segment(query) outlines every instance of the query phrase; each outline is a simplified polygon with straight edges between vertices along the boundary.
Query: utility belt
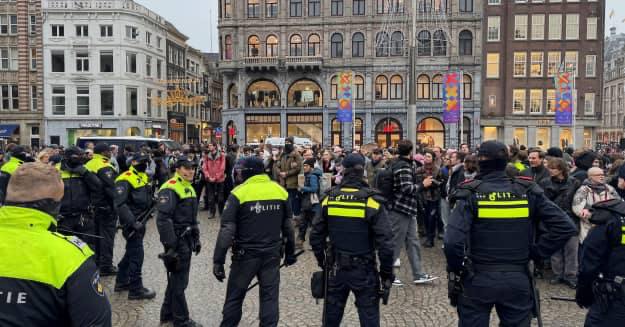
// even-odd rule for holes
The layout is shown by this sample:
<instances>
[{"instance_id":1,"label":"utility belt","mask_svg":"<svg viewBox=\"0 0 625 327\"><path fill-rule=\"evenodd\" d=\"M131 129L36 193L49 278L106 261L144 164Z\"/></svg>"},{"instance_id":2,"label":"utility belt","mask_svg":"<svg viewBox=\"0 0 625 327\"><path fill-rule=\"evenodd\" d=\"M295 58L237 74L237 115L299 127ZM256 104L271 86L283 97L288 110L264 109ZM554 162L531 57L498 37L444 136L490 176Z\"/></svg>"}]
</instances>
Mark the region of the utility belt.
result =
<instances>
[{"instance_id":1,"label":"utility belt","mask_svg":"<svg viewBox=\"0 0 625 327\"><path fill-rule=\"evenodd\" d=\"M338 269L348 270L360 267L375 266L375 259L373 255L361 255L355 256L336 252L335 255L334 261Z\"/></svg>"},{"instance_id":2,"label":"utility belt","mask_svg":"<svg viewBox=\"0 0 625 327\"><path fill-rule=\"evenodd\" d=\"M232 260L243 260L268 256L278 256L282 257L282 244L279 244L261 249L257 248L247 248L243 246L239 245L235 243L232 247Z\"/></svg>"},{"instance_id":3,"label":"utility belt","mask_svg":"<svg viewBox=\"0 0 625 327\"><path fill-rule=\"evenodd\" d=\"M518 272L528 274L528 269L527 265L502 264L492 265L478 264L472 263L472 267L475 272Z\"/></svg>"},{"instance_id":4,"label":"utility belt","mask_svg":"<svg viewBox=\"0 0 625 327\"><path fill-rule=\"evenodd\" d=\"M608 312L612 303L617 300L622 302L625 298L625 277L619 276L612 278L600 278L593 282L592 289L594 297L594 301L599 307L601 312L604 313Z\"/></svg>"}]
</instances>

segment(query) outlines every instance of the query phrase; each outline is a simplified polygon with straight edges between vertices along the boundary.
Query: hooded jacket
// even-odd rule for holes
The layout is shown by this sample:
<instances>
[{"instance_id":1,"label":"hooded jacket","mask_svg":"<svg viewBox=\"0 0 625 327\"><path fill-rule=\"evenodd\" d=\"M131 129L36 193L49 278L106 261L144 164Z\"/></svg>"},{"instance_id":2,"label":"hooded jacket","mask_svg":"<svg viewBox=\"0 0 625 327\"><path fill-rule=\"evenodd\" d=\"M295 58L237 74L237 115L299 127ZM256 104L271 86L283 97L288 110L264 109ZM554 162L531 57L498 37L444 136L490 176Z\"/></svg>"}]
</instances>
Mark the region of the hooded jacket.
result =
<instances>
[{"instance_id":1,"label":"hooded jacket","mask_svg":"<svg viewBox=\"0 0 625 327\"><path fill-rule=\"evenodd\" d=\"M220 183L224 182L225 178L225 168L226 160L225 156L218 149L214 154L210 153L206 154L203 158L202 169L203 174L207 182L212 182L208 179L212 177L214 183Z\"/></svg>"}]
</instances>

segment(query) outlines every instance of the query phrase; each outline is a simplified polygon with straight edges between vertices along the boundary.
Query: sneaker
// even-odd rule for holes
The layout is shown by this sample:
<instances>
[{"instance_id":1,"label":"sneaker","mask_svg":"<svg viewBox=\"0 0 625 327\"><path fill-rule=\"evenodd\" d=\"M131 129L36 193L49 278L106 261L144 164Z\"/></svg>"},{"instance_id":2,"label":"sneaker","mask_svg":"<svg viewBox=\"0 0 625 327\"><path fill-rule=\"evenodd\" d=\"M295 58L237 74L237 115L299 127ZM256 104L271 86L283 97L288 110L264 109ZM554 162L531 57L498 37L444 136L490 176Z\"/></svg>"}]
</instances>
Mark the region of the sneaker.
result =
<instances>
[{"instance_id":1,"label":"sneaker","mask_svg":"<svg viewBox=\"0 0 625 327\"><path fill-rule=\"evenodd\" d=\"M395 268L399 268L401 264L400 260L401 259L397 258L394 263L393 266Z\"/></svg>"},{"instance_id":2,"label":"sneaker","mask_svg":"<svg viewBox=\"0 0 625 327\"><path fill-rule=\"evenodd\" d=\"M428 274L423 273L425 274L420 274L418 278L413 281L416 284L422 284L434 281L435 280L439 278Z\"/></svg>"},{"instance_id":3,"label":"sneaker","mask_svg":"<svg viewBox=\"0 0 625 327\"><path fill-rule=\"evenodd\" d=\"M402 286L404 285L402 281L398 279L395 279L392 284L392 285L397 287Z\"/></svg>"}]
</instances>

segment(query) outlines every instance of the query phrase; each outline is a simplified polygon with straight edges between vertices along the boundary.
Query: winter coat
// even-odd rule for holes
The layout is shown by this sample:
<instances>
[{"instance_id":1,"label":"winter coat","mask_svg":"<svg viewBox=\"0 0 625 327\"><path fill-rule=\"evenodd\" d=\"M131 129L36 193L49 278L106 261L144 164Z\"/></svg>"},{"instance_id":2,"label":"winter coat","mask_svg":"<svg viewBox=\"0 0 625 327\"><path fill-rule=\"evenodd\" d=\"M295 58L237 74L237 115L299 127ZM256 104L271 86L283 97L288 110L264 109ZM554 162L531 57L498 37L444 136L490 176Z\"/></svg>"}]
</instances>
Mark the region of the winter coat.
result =
<instances>
[{"instance_id":1,"label":"winter coat","mask_svg":"<svg viewBox=\"0 0 625 327\"><path fill-rule=\"evenodd\" d=\"M277 178L278 183L282 186L287 189L298 189L298 176L301 170L302 164L302 158L297 151L293 150L290 154L284 153L281 155L280 159L274 166L274 174ZM285 172L286 174L285 178L280 177L280 172Z\"/></svg>"},{"instance_id":2,"label":"winter coat","mask_svg":"<svg viewBox=\"0 0 625 327\"><path fill-rule=\"evenodd\" d=\"M310 196L311 193L316 193L319 199L320 184L321 178L323 174L321 170L315 167L311 172L304 174L305 180L304 186L300 190L302 199L307 196ZM319 203L312 205L312 211L316 213L319 211L320 205Z\"/></svg>"},{"instance_id":3,"label":"winter coat","mask_svg":"<svg viewBox=\"0 0 625 327\"><path fill-rule=\"evenodd\" d=\"M558 180L552 177L551 178L542 180L539 185L543 188L546 197L567 213L574 223L580 228L580 220L572 209L573 200L580 183L577 179L569 176L566 180Z\"/></svg>"},{"instance_id":4,"label":"winter coat","mask_svg":"<svg viewBox=\"0 0 625 327\"><path fill-rule=\"evenodd\" d=\"M430 165L424 165L421 167L417 168L416 175L417 173L417 183L422 183L426 176L433 176L433 182L431 186L423 189L421 193L422 199L428 201L438 201L441 199L441 195L440 184L443 183L442 178L439 172L439 168L433 163Z\"/></svg>"},{"instance_id":5,"label":"winter coat","mask_svg":"<svg viewBox=\"0 0 625 327\"><path fill-rule=\"evenodd\" d=\"M375 177L379 170L385 168L386 168L386 163L384 159L383 159L374 164L371 160L366 163L365 168L367 179L369 186L372 187L374 186Z\"/></svg>"},{"instance_id":6,"label":"winter coat","mask_svg":"<svg viewBox=\"0 0 625 327\"><path fill-rule=\"evenodd\" d=\"M531 167L526 169L522 171L520 175L523 176L528 177L532 177L534 182L538 184L539 184L545 180L551 179L548 170L544 166L540 166L538 167Z\"/></svg>"},{"instance_id":7,"label":"winter coat","mask_svg":"<svg viewBox=\"0 0 625 327\"><path fill-rule=\"evenodd\" d=\"M620 198L616 191L612 186L605 184L594 185L587 179L582 184L575 193L572 204L572 210L574 214L580 218L580 244L585 239L592 226L588 218L582 218L581 216L583 209L590 209L594 203L611 199L620 199Z\"/></svg>"},{"instance_id":8,"label":"winter coat","mask_svg":"<svg viewBox=\"0 0 625 327\"><path fill-rule=\"evenodd\" d=\"M214 152L216 153L209 153L204 155L203 159L202 170L204 177L207 182L222 183L225 179L225 169L226 159L224 154L219 151ZM212 181L209 179L213 179Z\"/></svg>"}]
</instances>

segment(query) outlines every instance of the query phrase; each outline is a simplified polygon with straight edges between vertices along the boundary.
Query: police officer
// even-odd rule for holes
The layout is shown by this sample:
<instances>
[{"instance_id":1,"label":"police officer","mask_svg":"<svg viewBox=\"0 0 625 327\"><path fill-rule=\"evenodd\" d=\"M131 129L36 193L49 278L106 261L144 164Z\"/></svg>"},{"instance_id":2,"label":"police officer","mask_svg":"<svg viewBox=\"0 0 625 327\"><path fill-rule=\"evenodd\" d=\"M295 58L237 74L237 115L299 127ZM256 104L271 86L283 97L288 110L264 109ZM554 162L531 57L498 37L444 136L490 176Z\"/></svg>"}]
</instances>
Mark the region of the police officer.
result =
<instances>
[{"instance_id":1,"label":"police officer","mask_svg":"<svg viewBox=\"0 0 625 327\"><path fill-rule=\"evenodd\" d=\"M131 164L128 170L119 175L115 181L115 208L122 226L122 234L126 242L125 253L118 265L118 271L116 279L115 292L129 290L128 299L132 300L151 299L155 297L155 292L144 287L141 274L144 257L143 239L145 234L145 222L152 206L152 189L146 171L149 158L147 154L138 153L131 155Z\"/></svg>"},{"instance_id":2,"label":"police officer","mask_svg":"<svg viewBox=\"0 0 625 327\"><path fill-rule=\"evenodd\" d=\"M249 285L254 276L258 277L260 292L260 326L277 326L279 318L279 269L281 257L281 249L284 244L285 251L285 265L293 265L297 261L294 252L294 233L291 220L292 213L288 201L288 192L278 184L270 180L269 176L263 173L264 167L262 160L255 157L246 157L241 167L241 176L244 182L233 190L226 203L221 220L221 226L215 248L213 259L213 273L220 282L225 278L224 264L228 248L233 247L232 263L228 281L226 297L223 309L223 320L220 326L237 326L241 320L242 306Z\"/></svg>"},{"instance_id":3,"label":"police officer","mask_svg":"<svg viewBox=\"0 0 625 327\"><path fill-rule=\"evenodd\" d=\"M165 182L161 187L158 194L157 214L157 225L161 240L166 252L162 255L168 274L168 282L163 303L161 308L160 317L161 322L173 321L175 326L202 327L190 318L185 293L188 284L191 259L191 252L199 254L201 247L197 217L198 205L196 194L192 184L196 163L183 156L176 163L176 172L174 177Z\"/></svg>"},{"instance_id":4,"label":"police officer","mask_svg":"<svg viewBox=\"0 0 625 327\"><path fill-rule=\"evenodd\" d=\"M585 327L600 327L622 326L625 319L625 203L620 200L614 199L593 204L594 211L590 220L595 227L591 229L584 242L579 272L576 299L581 308L590 308L585 321Z\"/></svg>"},{"instance_id":5,"label":"police officer","mask_svg":"<svg viewBox=\"0 0 625 327\"><path fill-rule=\"evenodd\" d=\"M310 242L320 267L326 269L326 237L329 237L333 249L334 271L329 272L326 302L326 326L340 326L347 299L351 290L355 295L361 326L380 326L379 300L380 280L390 288L393 281L393 250L392 231L383 204L383 198L369 187L364 176L365 159L359 154L350 154L343 160L344 174L341 184L329 190L321 205L321 214L314 219ZM380 262L380 273L376 268L376 249Z\"/></svg>"},{"instance_id":6,"label":"police officer","mask_svg":"<svg viewBox=\"0 0 625 327\"><path fill-rule=\"evenodd\" d=\"M0 326L27 326L31 327L64 326L111 326L111 307L103 288L96 266L92 258L93 253L85 243L75 236L66 236L53 232L57 225L56 218L63 194L63 184L57 170L52 166L41 163L25 163L13 172L7 188L6 205L0 208L0 273Z\"/></svg>"},{"instance_id":7,"label":"police officer","mask_svg":"<svg viewBox=\"0 0 625 327\"><path fill-rule=\"evenodd\" d=\"M11 156L8 162L0 167L0 205L3 203L6 195L6 190L11 176L16 169L25 162L33 162L34 160L24 147L20 146L14 146L10 152Z\"/></svg>"},{"instance_id":8,"label":"police officer","mask_svg":"<svg viewBox=\"0 0 625 327\"><path fill-rule=\"evenodd\" d=\"M90 195L95 192L100 192L102 185L99 178L84 167L84 152L79 147L73 146L65 150L63 158L56 166L57 170L60 171L64 186L64 195L62 199L58 224L61 233L71 235L74 231L78 237L86 241L92 249L95 249L95 239L89 236L95 234L95 227L93 220L89 212L90 200Z\"/></svg>"},{"instance_id":9,"label":"police officer","mask_svg":"<svg viewBox=\"0 0 625 327\"><path fill-rule=\"evenodd\" d=\"M475 180L461 184L454 196L457 202L450 218L445 240L445 251L450 280L454 280L453 276L463 276L462 286L464 290L463 294L456 297L460 326L489 326L491 309L495 305L502 326L530 326L533 305L531 284L528 272L529 259L537 261L548 257L563 246L570 237L577 234L576 228L564 212L547 198L536 184L523 178L510 179L505 173L508 156L506 145L496 141L486 141L479 148L479 174ZM532 235L539 220L547 229L533 242Z\"/></svg>"},{"instance_id":10,"label":"police officer","mask_svg":"<svg viewBox=\"0 0 625 327\"><path fill-rule=\"evenodd\" d=\"M110 150L108 144L104 143L98 143L94 148L94 153L92 159L85 164L85 168L96 175L100 180L102 184L102 189L98 192L92 193L91 197L92 205L94 208L94 216L96 235L103 237L97 240L95 251L95 259L102 276L109 276L117 274L117 269L113 264L113 251L117 220L117 216L114 211L115 185L115 180L117 175L109 160L110 156Z\"/></svg>"}]
</instances>

